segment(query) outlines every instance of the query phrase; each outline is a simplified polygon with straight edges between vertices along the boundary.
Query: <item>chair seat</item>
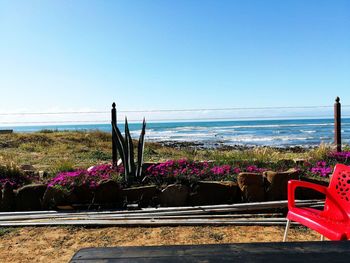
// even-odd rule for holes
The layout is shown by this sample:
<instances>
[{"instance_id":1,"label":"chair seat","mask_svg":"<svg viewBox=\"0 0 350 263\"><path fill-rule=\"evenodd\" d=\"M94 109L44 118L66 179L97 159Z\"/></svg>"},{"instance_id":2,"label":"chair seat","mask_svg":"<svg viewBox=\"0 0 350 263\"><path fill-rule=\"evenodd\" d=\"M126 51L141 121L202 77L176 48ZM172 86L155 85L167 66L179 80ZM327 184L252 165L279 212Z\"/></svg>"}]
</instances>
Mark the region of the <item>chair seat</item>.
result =
<instances>
[{"instance_id":1,"label":"chair seat","mask_svg":"<svg viewBox=\"0 0 350 263\"><path fill-rule=\"evenodd\" d=\"M350 238L350 221L345 219L341 220L333 220L333 218L327 216L327 215L324 211L316 210L318 209L293 207L288 211L287 217L289 220L296 221L320 233L326 237L332 240L346 240Z\"/></svg>"}]
</instances>

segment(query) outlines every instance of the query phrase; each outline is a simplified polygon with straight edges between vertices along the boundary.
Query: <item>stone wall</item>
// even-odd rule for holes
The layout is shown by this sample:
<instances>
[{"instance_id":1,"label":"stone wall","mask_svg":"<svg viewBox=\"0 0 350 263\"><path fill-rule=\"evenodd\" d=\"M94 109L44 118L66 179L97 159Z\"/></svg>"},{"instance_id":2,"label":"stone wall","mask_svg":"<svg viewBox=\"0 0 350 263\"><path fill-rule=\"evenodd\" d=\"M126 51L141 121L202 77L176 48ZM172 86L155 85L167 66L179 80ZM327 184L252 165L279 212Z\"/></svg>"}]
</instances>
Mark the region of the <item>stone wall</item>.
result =
<instances>
[{"instance_id":1,"label":"stone wall","mask_svg":"<svg viewBox=\"0 0 350 263\"><path fill-rule=\"evenodd\" d=\"M0 205L1 211L17 211L40 210L67 208L73 209L74 208L121 208L125 207L129 204L136 204L140 207L157 206L189 206L227 204L246 202L258 202L280 200L285 200L287 197L287 186L288 180L294 179L298 180L300 176L297 170L289 170L285 172L276 172L270 171L262 173L242 173L238 175L237 182L201 181L191 187L185 185L175 184L171 184L160 188L154 185L150 185L127 188L122 189L118 183L108 180L101 182L97 188L93 191L83 186L77 187L70 193L66 193L61 190L53 188L49 188L44 184L31 184L18 189L12 189L11 184L5 184L0 196ZM302 199L323 198L317 193L303 189L297 190L297 198ZM328 184L324 182L314 181L303 177L302 180L306 180L325 185Z\"/></svg>"}]
</instances>

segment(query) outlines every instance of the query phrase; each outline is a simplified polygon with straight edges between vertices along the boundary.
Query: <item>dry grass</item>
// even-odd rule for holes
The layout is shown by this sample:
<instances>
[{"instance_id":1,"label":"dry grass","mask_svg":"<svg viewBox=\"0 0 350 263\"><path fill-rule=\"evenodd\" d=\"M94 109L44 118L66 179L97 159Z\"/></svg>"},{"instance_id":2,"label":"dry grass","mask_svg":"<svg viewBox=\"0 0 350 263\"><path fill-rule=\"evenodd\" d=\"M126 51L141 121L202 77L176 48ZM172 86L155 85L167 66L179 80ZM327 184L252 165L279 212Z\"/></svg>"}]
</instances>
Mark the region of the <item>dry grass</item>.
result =
<instances>
[{"instance_id":1,"label":"dry grass","mask_svg":"<svg viewBox=\"0 0 350 263\"><path fill-rule=\"evenodd\" d=\"M135 246L168 245L203 244L237 243L254 242L281 242L283 235L284 227L240 226L221 227L157 227L147 228L143 227L127 228L117 227L95 228L69 227L40 227L36 228L32 227L13 229L0 237L0 262L68 262L75 252L81 248L90 247ZM319 240L320 236L316 233L303 227L292 227L289 236L289 241L309 241Z\"/></svg>"}]
</instances>

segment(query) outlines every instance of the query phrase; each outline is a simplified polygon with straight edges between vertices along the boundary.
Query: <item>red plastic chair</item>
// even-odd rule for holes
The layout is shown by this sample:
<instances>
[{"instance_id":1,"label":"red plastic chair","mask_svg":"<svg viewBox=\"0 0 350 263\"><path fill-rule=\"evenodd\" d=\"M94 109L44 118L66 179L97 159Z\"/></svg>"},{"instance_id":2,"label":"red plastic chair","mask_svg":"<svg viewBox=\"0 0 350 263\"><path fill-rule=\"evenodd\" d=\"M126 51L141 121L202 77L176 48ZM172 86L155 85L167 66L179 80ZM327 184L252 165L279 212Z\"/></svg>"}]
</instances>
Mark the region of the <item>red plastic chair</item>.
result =
<instances>
[{"instance_id":1,"label":"red plastic chair","mask_svg":"<svg viewBox=\"0 0 350 263\"><path fill-rule=\"evenodd\" d=\"M336 164L329 186L327 187L303 181L291 180L288 183L288 207L289 211L287 215L287 223L283 240L286 241L287 236L291 221L295 221L312 229L320 233L322 237L326 237L331 240L346 240L350 239L350 167L342 164ZM313 189L326 195L324 210L319 210L311 208L299 207L295 207L295 191L297 187Z\"/></svg>"}]
</instances>

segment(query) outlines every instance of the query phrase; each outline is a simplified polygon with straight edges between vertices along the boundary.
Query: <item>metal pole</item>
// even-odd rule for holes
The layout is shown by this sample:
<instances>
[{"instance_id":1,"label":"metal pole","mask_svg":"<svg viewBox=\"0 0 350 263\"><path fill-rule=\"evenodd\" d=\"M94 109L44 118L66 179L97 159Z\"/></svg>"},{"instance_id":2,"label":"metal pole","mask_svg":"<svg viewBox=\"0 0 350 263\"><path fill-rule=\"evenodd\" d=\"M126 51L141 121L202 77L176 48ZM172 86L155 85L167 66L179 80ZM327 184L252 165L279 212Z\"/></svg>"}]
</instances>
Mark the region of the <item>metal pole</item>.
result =
<instances>
[{"instance_id":1,"label":"metal pole","mask_svg":"<svg viewBox=\"0 0 350 263\"><path fill-rule=\"evenodd\" d=\"M336 150L337 152L341 152L341 109L340 98L338 97L336 97L334 107L334 141L336 146Z\"/></svg>"},{"instance_id":2,"label":"metal pole","mask_svg":"<svg viewBox=\"0 0 350 263\"><path fill-rule=\"evenodd\" d=\"M115 132L113 128L114 125L117 125L117 119L116 106L115 102L113 102L112 107L111 114L112 132L112 164L115 165L117 164L117 158L118 160L117 151L117 147L115 141L116 136Z\"/></svg>"}]
</instances>

